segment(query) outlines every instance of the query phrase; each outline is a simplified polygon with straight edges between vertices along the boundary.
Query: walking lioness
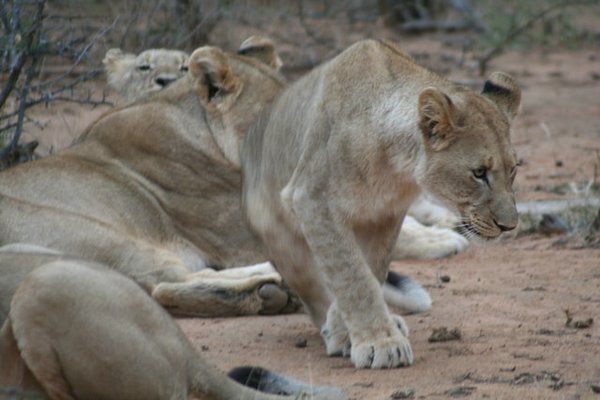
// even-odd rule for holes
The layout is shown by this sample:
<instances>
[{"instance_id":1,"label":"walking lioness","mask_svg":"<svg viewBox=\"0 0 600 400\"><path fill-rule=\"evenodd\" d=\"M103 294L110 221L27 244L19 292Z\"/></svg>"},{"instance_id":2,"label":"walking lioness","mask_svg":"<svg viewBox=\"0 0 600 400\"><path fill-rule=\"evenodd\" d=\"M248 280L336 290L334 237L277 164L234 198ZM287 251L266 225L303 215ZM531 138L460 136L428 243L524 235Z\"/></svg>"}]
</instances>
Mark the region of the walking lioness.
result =
<instances>
[{"instance_id":1,"label":"walking lioness","mask_svg":"<svg viewBox=\"0 0 600 400\"><path fill-rule=\"evenodd\" d=\"M493 238L518 225L512 187L517 162L509 139L509 124L520 105L520 90L509 76L502 73L491 74L480 95L455 85L417 65L393 44L371 40L358 43L288 87L260 117L247 135L242 148L242 163L244 175L244 207L252 227L267 246L270 258L291 288L299 294L314 322L318 326L330 355L350 355L355 366L361 368L386 368L410 365L414 360L403 319L391 315L383 299L381 284L386 276L392 250L407 209L422 188L460 214L465 229L473 236Z\"/></svg>"}]
</instances>

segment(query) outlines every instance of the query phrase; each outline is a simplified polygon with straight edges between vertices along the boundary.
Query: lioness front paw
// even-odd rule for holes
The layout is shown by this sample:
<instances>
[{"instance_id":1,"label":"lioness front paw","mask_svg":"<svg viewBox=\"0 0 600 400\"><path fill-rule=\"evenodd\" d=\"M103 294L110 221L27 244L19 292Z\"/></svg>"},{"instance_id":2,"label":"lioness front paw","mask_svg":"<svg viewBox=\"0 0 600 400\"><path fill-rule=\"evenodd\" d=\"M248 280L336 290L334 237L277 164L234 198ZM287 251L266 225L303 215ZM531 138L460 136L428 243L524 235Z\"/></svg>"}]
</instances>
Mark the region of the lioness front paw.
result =
<instances>
[{"instance_id":1,"label":"lioness front paw","mask_svg":"<svg viewBox=\"0 0 600 400\"><path fill-rule=\"evenodd\" d=\"M383 368L393 368L411 365L414 359L411 346L409 341L402 333L398 332L399 333L391 337L383 338L356 344L353 345L351 351L351 360L356 368L370 368L374 369Z\"/></svg>"},{"instance_id":2,"label":"lioness front paw","mask_svg":"<svg viewBox=\"0 0 600 400\"><path fill-rule=\"evenodd\" d=\"M326 352L328 356L339 356L348 357L350 354L351 344L349 334L345 328L343 329L331 330L325 327L321 331L321 335L325 343L326 347Z\"/></svg>"},{"instance_id":3,"label":"lioness front paw","mask_svg":"<svg viewBox=\"0 0 600 400\"><path fill-rule=\"evenodd\" d=\"M396 324L396 325L402 334L407 338L409 337L410 333L409 327L408 326L403 318L399 315L394 314L390 316L392 317L392 319Z\"/></svg>"},{"instance_id":4,"label":"lioness front paw","mask_svg":"<svg viewBox=\"0 0 600 400\"><path fill-rule=\"evenodd\" d=\"M326 346L326 351L328 356L342 356L346 357L350 356L351 343L349 333L345 324L336 308L333 305L329 310L326 322L322 327L320 332Z\"/></svg>"}]
</instances>

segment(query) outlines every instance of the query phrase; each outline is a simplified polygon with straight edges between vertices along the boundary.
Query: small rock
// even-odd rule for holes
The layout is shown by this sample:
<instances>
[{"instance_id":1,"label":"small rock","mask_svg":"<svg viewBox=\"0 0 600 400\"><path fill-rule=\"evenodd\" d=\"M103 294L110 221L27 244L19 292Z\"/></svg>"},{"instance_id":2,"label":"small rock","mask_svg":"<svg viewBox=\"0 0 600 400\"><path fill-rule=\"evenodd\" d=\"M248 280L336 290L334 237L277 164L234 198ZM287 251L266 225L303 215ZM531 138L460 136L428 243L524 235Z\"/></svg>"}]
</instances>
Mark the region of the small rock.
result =
<instances>
[{"instance_id":1,"label":"small rock","mask_svg":"<svg viewBox=\"0 0 600 400\"><path fill-rule=\"evenodd\" d=\"M448 275L441 275L439 278L441 282L446 283L450 282L451 281L451 277Z\"/></svg>"},{"instance_id":2,"label":"small rock","mask_svg":"<svg viewBox=\"0 0 600 400\"><path fill-rule=\"evenodd\" d=\"M435 328L432 333L428 339L429 342L443 342L447 341L460 340L462 336L460 331L457 327L450 330L446 327L442 327L440 328Z\"/></svg>"},{"instance_id":3,"label":"small rock","mask_svg":"<svg viewBox=\"0 0 600 400\"><path fill-rule=\"evenodd\" d=\"M448 390L446 393L451 397L466 397L471 395L476 389L476 387L470 386L460 386L462 387L458 387Z\"/></svg>"},{"instance_id":4,"label":"small rock","mask_svg":"<svg viewBox=\"0 0 600 400\"><path fill-rule=\"evenodd\" d=\"M585 329L591 327L593 323L593 318L587 318L589 319L580 320L576 320L572 322L570 326L576 329Z\"/></svg>"},{"instance_id":5,"label":"small rock","mask_svg":"<svg viewBox=\"0 0 600 400\"><path fill-rule=\"evenodd\" d=\"M542 219L539 224L538 231L543 234L548 235L560 233L560 234L568 232L569 228L567 224L560 216L551 214L543 214Z\"/></svg>"},{"instance_id":6,"label":"small rock","mask_svg":"<svg viewBox=\"0 0 600 400\"><path fill-rule=\"evenodd\" d=\"M565 310L566 318L566 320L565 325L568 327L578 329L586 329L592 326L593 324L593 318L582 319L578 320L574 320L569 310Z\"/></svg>"},{"instance_id":7,"label":"small rock","mask_svg":"<svg viewBox=\"0 0 600 400\"><path fill-rule=\"evenodd\" d=\"M592 390L593 393L600 394L600 384L591 384L590 386Z\"/></svg>"},{"instance_id":8,"label":"small rock","mask_svg":"<svg viewBox=\"0 0 600 400\"><path fill-rule=\"evenodd\" d=\"M392 399L413 399L416 393L414 389L412 388L402 388L393 392L390 397Z\"/></svg>"},{"instance_id":9,"label":"small rock","mask_svg":"<svg viewBox=\"0 0 600 400\"><path fill-rule=\"evenodd\" d=\"M307 340L305 339L300 339L295 342L295 347L299 348L303 348L307 347Z\"/></svg>"}]
</instances>

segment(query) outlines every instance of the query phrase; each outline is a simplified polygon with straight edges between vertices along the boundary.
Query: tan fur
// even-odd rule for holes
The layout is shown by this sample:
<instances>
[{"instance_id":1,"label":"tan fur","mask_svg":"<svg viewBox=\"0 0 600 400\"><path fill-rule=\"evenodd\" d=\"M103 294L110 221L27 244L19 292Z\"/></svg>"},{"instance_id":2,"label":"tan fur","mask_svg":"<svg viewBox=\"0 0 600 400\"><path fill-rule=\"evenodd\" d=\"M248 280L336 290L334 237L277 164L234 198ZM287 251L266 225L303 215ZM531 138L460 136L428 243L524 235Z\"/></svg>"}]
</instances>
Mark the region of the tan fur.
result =
<instances>
[{"instance_id":1,"label":"tan fur","mask_svg":"<svg viewBox=\"0 0 600 400\"><path fill-rule=\"evenodd\" d=\"M392 250L406 211L422 188L459 213L470 234L491 239L516 226L517 218L512 189L516 160L509 139L509 120L518 107L521 92L509 76L497 73L490 76L487 93L477 94L453 84L417 65L391 43L363 40L329 62L311 72L286 89L247 135L242 151L245 209L252 226L267 246L271 258L286 281L300 296L316 325L321 328L329 355L350 354L355 367L386 368L412 364L414 357L402 321L390 314L383 300L381 284L387 273Z\"/></svg>"},{"instance_id":2,"label":"tan fur","mask_svg":"<svg viewBox=\"0 0 600 400\"><path fill-rule=\"evenodd\" d=\"M190 73L152 96L109 112L92 124L72 147L60 153L0 173L0 244L23 243L45 247L72 256L105 264L132 278L150 293L159 293L173 313L200 316L220 316L279 312L298 307L281 296L281 277L271 273L253 281L253 285L229 285L224 289L196 272L208 266L226 267L247 265L265 260L262 245L247 228L241 210L241 180L238 149L242 137L259 112L283 87L284 81L272 68L255 58L225 53L213 47L202 47L190 56ZM9 301L12 292L0 293L1 305ZM0 273L8 270L0 264Z\"/></svg>"},{"instance_id":3,"label":"tan fur","mask_svg":"<svg viewBox=\"0 0 600 400\"><path fill-rule=\"evenodd\" d=\"M125 100L130 101L140 98L148 93L160 90L185 75L187 70L187 61L188 55L183 51L167 49L152 49L146 50L137 55L130 53L125 53L118 48L109 49L103 60L107 77L108 84L119 92Z\"/></svg>"},{"instance_id":4,"label":"tan fur","mask_svg":"<svg viewBox=\"0 0 600 400\"><path fill-rule=\"evenodd\" d=\"M9 318L0 332L0 388L18 388L33 398L68 399L162 399L187 399L189 395L207 399L239 400L248 399L345 399L341 392L329 387L312 395L309 388L293 396L271 395L250 389L235 382L204 360L189 342L177 324L131 280L98 264L76 260L63 259L45 263L27 276L14 295Z\"/></svg>"}]
</instances>

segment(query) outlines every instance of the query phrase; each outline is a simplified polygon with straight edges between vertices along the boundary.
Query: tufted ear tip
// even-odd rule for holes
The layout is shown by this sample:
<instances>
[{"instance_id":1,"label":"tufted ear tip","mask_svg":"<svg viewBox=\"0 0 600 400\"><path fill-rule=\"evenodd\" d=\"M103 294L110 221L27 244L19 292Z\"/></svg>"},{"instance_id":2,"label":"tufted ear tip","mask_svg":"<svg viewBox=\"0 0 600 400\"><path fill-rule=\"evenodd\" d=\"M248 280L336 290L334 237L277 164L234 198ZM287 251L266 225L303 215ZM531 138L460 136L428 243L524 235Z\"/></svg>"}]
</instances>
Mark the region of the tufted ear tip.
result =
<instances>
[{"instance_id":1,"label":"tufted ear tip","mask_svg":"<svg viewBox=\"0 0 600 400\"><path fill-rule=\"evenodd\" d=\"M283 64L272 40L267 37L255 35L248 38L242 43L238 51L238 54L255 58L277 71L281 68Z\"/></svg>"},{"instance_id":2,"label":"tufted ear tip","mask_svg":"<svg viewBox=\"0 0 600 400\"><path fill-rule=\"evenodd\" d=\"M508 74L501 72L493 72L485 83L482 92L482 94L494 102L498 107L502 111L511 119L518 113L521 101L521 90L515 80Z\"/></svg>"}]
</instances>

